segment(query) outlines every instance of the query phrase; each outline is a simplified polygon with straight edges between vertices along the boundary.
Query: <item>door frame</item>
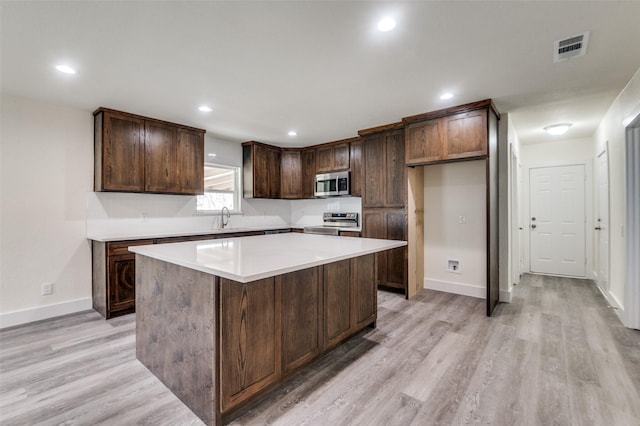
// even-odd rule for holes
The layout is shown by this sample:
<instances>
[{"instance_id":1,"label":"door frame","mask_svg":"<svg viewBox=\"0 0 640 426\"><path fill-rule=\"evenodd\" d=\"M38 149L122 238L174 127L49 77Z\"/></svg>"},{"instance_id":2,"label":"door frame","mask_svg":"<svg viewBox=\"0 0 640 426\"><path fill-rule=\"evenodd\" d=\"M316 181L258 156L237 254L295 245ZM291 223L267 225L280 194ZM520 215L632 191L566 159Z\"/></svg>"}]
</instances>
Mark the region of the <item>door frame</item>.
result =
<instances>
[{"instance_id":1,"label":"door frame","mask_svg":"<svg viewBox=\"0 0 640 426\"><path fill-rule=\"evenodd\" d=\"M593 229L593 216L594 212L593 205L593 161L584 160L575 162L555 161L526 164L523 171L523 206L524 216L523 220L524 254L524 268L521 272L535 273L531 272L530 263L530 234L531 230L526 222L525 218L531 217L530 208L530 170L537 168L583 165L585 172L585 214L586 218L585 222L585 254L586 258L585 273L585 277L579 277L577 278L593 279L593 232L586 232L589 229Z\"/></svg>"},{"instance_id":2,"label":"door frame","mask_svg":"<svg viewBox=\"0 0 640 426\"><path fill-rule=\"evenodd\" d=\"M519 161L518 153L510 146L510 175L511 185L510 198L511 202L510 209L510 227L511 231L510 248L510 255L511 259L510 266L510 286L519 284L520 278L524 270L521 260L523 256L522 249L523 232L522 201L522 192L521 183L522 179L521 172L521 165Z\"/></svg>"},{"instance_id":3,"label":"door frame","mask_svg":"<svg viewBox=\"0 0 640 426\"><path fill-rule=\"evenodd\" d=\"M625 184L626 206L625 217L626 257L625 261L626 265L624 291L624 319L625 326L636 329L640 329L640 265L631 260L640 256L640 196L637 185L640 178L640 113L625 128Z\"/></svg>"},{"instance_id":4,"label":"door frame","mask_svg":"<svg viewBox=\"0 0 640 426\"><path fill-rule=\"evenodd\" d=\"M609 273L610 263L610 183L609 160L609 142L606 141L603 150L596 156L595 163L595 169L599 171L594 178L594 193L598 195L594 202L594 228L592 232L594 233L594 260L593 264L594 268L593 275L595 284L602 289L600 291L608 295L610 287ZM606 229L608 242L606 255L607 259L607 265L606 286L601 285L602 281L599 275L601 259L600 233L594 229L599 225L598 219L601 217L600 206L600 181L599 168L600 157L606 155L607 190L606 197L607 231Z\"/></svg>"}]
</instances>

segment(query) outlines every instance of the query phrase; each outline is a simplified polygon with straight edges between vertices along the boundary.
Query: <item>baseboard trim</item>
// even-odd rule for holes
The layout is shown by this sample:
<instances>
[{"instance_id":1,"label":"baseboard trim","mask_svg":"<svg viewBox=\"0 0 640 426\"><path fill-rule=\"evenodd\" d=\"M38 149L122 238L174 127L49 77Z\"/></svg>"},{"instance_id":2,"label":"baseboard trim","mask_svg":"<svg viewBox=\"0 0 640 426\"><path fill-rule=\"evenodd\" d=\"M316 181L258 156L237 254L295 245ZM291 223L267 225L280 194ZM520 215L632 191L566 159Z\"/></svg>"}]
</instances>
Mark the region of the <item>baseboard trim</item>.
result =
<instances>
[{"instance_id":1,"label":"baseboard trim","mask_svg":"<svg viewBox=\"0 0 640 426\"><path fill-rule=\"evenodd\" d=\"M508 290L500 290L499 301L502 302L507 303L511 303L512 301L512 288Z\"/></svg>"},{"instance_id":2,"label":"baseboard trim","mask_svg":"<svg viewBox=\"0 0 640 426\"><path fill-rule=\"evenodd\" d=\"M466 284L436 280L424 279L424 288L434 290L457 294L467 296L486 299L486 287L473 286Z\"/></svg>"},{"instance_id":3,"label":"baseboard trim","mask_svg":"<svg viewBox=\"0 0 640 426\"><path fill-rule=\"evenodd\" d=\"M47 319L59 316L92 309L92 298L88 297L71 301L29 309L0 314L0 329L11 327L24 324Z\"/></svg>"},{"instance_id":4,"label":"baseboard trim","mask_svg":"<svg viewBox=\"0 0 640 426\"><path fill-rule=\"evenodd\" d=\"M593 281L596 285L596 286L607 302L614 310L614 311L622 323L627 327L629 326L626 323L626 318L624 309L619 301L614 294L604 289L599 285L598 285L597 281Z\"/></svg>"}]
</instances>

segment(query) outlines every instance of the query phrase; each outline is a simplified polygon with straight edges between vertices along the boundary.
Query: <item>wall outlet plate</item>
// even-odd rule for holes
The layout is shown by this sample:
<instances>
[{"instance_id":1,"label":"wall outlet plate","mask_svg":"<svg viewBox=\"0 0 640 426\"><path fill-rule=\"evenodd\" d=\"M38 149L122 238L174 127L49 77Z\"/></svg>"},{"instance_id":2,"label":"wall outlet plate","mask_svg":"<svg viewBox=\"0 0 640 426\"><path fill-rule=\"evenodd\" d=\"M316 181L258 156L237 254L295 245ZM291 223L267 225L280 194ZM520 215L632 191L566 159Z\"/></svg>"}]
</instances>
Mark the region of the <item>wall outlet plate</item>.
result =
<instances>
[{"instance_id":1,"label":"wall outlet plate","mask_svg":"<svg viewBox=\"0 0 640 426\"><path fill-rule=\"evenodd\" d=\"M447 261L447 271L456 273L460 273L460 261L458 260L453 260L451 259Z\"/></svg>"},{"instance_id":2,"label":"wall outlet plate","mask_svg":"<svg viewBox=\"0 0 640 426\"><path fill-rule=\"evenodd\" d=\"M51 295L53 292L53 283L42 283L41 286L41 295Z\"/></svg>"}]
</instances>

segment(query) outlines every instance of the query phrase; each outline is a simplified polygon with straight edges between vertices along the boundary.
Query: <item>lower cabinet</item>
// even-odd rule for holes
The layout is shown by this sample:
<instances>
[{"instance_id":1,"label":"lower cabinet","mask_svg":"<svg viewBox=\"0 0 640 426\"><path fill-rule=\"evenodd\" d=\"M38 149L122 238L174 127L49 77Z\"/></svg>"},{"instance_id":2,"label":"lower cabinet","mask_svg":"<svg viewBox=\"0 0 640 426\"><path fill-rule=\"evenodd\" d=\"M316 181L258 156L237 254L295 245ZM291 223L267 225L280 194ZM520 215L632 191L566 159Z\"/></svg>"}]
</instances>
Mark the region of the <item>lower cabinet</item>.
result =
<instances>
[{"instance_id":1,"label":"lower cabinet","mask_svg":"<svg viewBox=\"0 0 640 426\"><path fill-rule=\"evenodd\" d=\"M220 278L219 319L220 345L219 349L220 395L220 411L224 415L246 402L265 388L284 379L368 325L375 324L377 316L377 292L375 283L376 255L371 254L244 284Z\"/></svg>"},{"instance_id":2,"label":"lower cabinet","mask_svg":"<svg viewBox=\"0 0 640 426\"><path fill-rule=\"evenodd\" d=\"M363 237L399 240L407 241L407 221L405 209L363 209L362 219ZM408 282L408 268L407 247L401 247L376 254L378 258L377 275L377 282L379 286L397 290L406 293Z\"/></svg>"},{"instance_id":3,"label":"lower cabinet","mask_svg":"<svg viewBox=\"0 0 640 426\"><path fill-rule=\"evenodd\" d=\"M220 383L225 392L221 392L221 412L225 412L280 378L281 374L279 342L279 323L277 315L280 303L275 283L275 277L265 279L243 284L226 279L220 279L220 323L226 326L220 328Z\"/></svg>"},{"instance_id":4,"label":"lower cabinet","mask_svg":"<svg viewBox=\"0 0 640 426\"><path fill-rule=\"evenodd\" d=\"M152 239L106 242L92 241L92 282L93 308L107 319L135 312L135 254L128 251L128 247L133 246L170 243L256 235L264 235L263 231L249 231L239 233L217 234L171 237Z\"/></svg>"}]
</instances>

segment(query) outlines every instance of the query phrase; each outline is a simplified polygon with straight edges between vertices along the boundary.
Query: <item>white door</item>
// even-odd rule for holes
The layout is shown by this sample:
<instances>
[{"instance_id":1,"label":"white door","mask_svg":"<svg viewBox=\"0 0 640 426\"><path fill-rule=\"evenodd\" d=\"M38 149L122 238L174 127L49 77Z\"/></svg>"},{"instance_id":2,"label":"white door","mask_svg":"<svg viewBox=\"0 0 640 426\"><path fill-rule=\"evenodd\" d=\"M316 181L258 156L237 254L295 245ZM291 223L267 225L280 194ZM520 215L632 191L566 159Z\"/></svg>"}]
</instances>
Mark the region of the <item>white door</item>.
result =
<instances>
[{"instance_id":1,"label":"white door","mask_svg":"<svg viewBox=\"0 0 640 426\"><path fill-rule=\"evenodd\" d=\"M608 153L605 149L597 158L598 182L598 188L597 193L598 197L597 214L595 229L595 239L597 246L596 255L597 257L595 270L596 280L599 286L605 290L609 290L608 284L609 262L609 209L608 158Z\"/></svg>"},{"instance_id":2,"label":"white door","mask_svg":"<svg viewBox=\"0 0 640 426\"><path fill-rule=\"evenodd\" d=\"M533 272L552 275L585 276L586 262L585 233L585 174L584 165L535 168L530 169L530 213L529 222L530 244L530 270Z\"/></svg>"}]
</instances>

